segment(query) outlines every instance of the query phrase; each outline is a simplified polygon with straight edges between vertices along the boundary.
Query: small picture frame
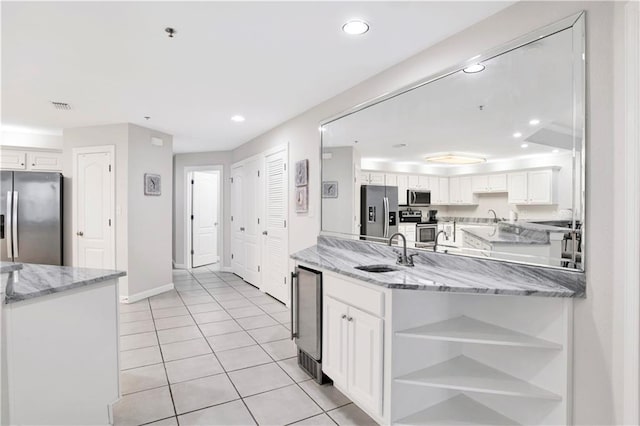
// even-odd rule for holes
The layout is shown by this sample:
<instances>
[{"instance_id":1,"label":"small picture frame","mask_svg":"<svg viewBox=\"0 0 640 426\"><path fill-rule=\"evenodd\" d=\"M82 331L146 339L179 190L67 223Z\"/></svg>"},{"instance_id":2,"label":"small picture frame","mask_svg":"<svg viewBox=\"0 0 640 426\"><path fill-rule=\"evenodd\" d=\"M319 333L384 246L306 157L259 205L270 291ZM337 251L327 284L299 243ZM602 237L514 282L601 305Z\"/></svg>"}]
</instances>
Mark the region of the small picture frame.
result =
<instances>
[{"instance_id":1,"label":"small picture frame","mask_svg":"<svg viewBox=\"0 0 640 426\"><path fill-rule=\"evenodd\" d=\"M300 187L295 187L295 204L297 213L308 213L308 186L304 186Z\"/></svg>"},{"instance_id":2,"label":"small picture frame","mask_svg":"<svg viewBox=\"0 0 640 426\"><path fill-rule=\"evenodd\" d=\"M308 184L308 159L304 159L295 163L295 186L298 187L304 186Z\"/></svg>"},{"instance_id":3,"label":"small picture frame","mask_svg":"<svg viewBox=\"0 0 640 426\"><path fill-rule=\"evenodd\" d=\"M161 177L159 174L145 173L144 176L144 195L151 196L161 196Z\"/></svg>"},{"instance_id":4,"label":"small picture frame","mask_svg":"<svg viewBox=\"0 0 640 426\"><path fill-rule=\"evenodd\" d=\"M322 198L338 198L338 182L336 181L326 181L322 183Z\"/></svg>"}]
</instances>

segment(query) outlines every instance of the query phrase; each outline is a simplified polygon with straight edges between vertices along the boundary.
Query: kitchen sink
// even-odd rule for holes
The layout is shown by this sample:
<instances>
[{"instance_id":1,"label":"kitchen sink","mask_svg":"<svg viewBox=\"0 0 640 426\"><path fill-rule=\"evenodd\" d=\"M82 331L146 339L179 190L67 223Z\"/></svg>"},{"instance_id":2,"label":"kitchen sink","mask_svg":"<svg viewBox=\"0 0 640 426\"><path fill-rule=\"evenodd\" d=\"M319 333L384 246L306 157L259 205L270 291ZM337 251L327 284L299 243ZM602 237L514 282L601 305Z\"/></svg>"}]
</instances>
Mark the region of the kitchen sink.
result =
<instances>
[{"instance_id":1,"label":"kitchen sink","mask_svg":"<svg viewBox=\"0 0 640 426\"><path fill-rule=\"evenodd\" d=\"M393 266L380 264L378 265L370 265L356 266L355 269L363 270L364 271L368 272L377 273L390 272L399 270L399 268Z\"/></svg>"}]
</instances>

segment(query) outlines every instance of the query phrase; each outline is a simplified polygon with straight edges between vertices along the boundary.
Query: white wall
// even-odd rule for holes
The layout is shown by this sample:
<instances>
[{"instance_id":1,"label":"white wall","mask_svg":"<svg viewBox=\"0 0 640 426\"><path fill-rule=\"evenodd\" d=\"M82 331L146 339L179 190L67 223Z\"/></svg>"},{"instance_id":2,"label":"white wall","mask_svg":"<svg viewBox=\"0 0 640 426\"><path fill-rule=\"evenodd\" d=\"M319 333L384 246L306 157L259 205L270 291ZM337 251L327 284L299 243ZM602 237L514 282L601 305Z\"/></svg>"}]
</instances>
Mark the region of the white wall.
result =
<instances>
[{"instance_id":1,"label":"white wall","mask_svg":"<svg viewBox=\"0 0 640 426\"><path fill-rule=\"evenodd\" d=\"M184 256L185 244L184 226L185 214L184 210L185 200L185 167L200 166L223 166L223 192L221 213L223 224L223 248L220 254L222 267L230 267L231 236L230 207L230 169L232 157L232 152L207 152L203 153L176 154L173 159L174 182L173 223L173 260L175 265L182 267L187 264Z\"/></svg>"},{"instance_id":2,"label":"white wall","mask_svg":"<svg viewBox=\"0 0 640 426\"><path fill-rule=\"evenodd\" d=\"M354 149L350 147L323 148L323 154L331 155L331 158L323 159L323 181L334 181L338 182L338 198L326 198L322 200L324 211L324 215L322 216L323 228L336 232L349 234L353 232L355 196L354 190L355 186L354 179Z\"/></svg>"},{"instance_id":3,"label":"white wall","mask_svg":"<svg viewBox=\"0 0 640 426\"><path fill-rule=\"evenodd\" d=\"M289 143L290 163L307 158L310 162L310 213L301 215L295 213L293 198L290 202L290 251L294 252L314 244L320 228L319 212L320 200L320 154L318 127L322 120L381 94L394 90L468 59L475 55L582 10L587 10L587 69L588 82L587 112L589 119L587 130L587 205L586 242L587 298L575 302L574 419L576 424L615 424L620 422L620 410L615 400L621 385L621 374L613 368L622 361L618 336L622 327L613 309L619 300L618 283L613 265L614 256L620 254L615 243L615 229L611 213L622 206L614 196L614 171L620 164L614 160L614 151L621 149L621 139L614 134L613 121L614 104L613 100L614 78L620 77L620 69L613 66L613 52L621 48L622 43L614 43L614 33L618 34L622 26L618 17L614 18L614 7L620 7L611 2L520 2L354 87L275 128L233 151L233 160L237 161L283 143ZM290 196L293 197L294 178L290 176Z\"/></svg>"},{"instance_id":4,"label":"white wall","mask_svg":"<svg viewBox=\"0 0 640 426\"><path fill-rule=\"evenodd\" d=\"M3 146L21 148L33 148L57 150L62 150L63 146L63 138L62 134L51 134L37 133L22 131L6 130L4 128L1 132L1 145Z\"/></svg>"},{"instance_id":5,"label":"white wall","mask_svg":"<svg viewBox=\"0 0 640 426\"><path fill-rule=\"evenodd\" d=\"M171 261L172 241L172 182L173 178L172 155L172 136L129 123L128 128L128 287L128 296L134 298L138 295L172 283ZM144 196L144 173L152 173L161 175L161 196ZM151 137L163 139L163 147L151 145Z\"/></svg>"}]
</instances>

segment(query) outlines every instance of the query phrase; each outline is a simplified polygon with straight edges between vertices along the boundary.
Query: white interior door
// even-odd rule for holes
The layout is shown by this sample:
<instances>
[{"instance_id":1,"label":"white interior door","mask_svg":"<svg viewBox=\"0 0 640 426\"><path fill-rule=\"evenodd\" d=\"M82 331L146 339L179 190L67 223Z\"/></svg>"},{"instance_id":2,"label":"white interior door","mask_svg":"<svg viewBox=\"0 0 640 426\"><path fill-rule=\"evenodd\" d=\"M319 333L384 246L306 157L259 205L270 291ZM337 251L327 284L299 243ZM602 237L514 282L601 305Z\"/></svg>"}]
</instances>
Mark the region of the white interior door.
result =
<instances>
[{"instance_id":1,"label":"white interior door","mask_svg":"<svg viewBox=\"0 0 640 426\"><path fill-rule=\"evenodd\" d=\"M261 269L260 220L260 209L262 205L263 192L261 190L261 158L256 158L244 164L243 197L243 208L245 215L243 236L245 247L245 267L246 275L244 280L258 287L261 287Z\"/></svg>"},{"instance_id":2,"label":"white interior door","mask_svg":"<svg viewBox=\"0 0 640 426\"><path fill-rule=\"evenodd\" d=\"M196 267L214 263L219 260L217 250L218 236L219 176L217 172L193 172L192 181L192 210L191 214L192 234L192 267Z\"/></svg>"},{"instance_id":3,"label":"white interior door","mask_svg":"<svg viewBox=\"0 0 640 426\"><path fill-rule=\"evenodd\" d=\"M288 189L287 150L282 151L265 156L264 208L263 255L263 277L261 289L284 303L289 303L289 297L287 273L288 269L288 230L287 226L288 210Z\"/></svg>"},{"instance_id":4,"label":"white interior door","mask_svg":"<svg viewBox=\"0 0 640 426\"><path fill-rule=\"evenodd\" d=\"M245 258L244 253L245 249L244 242L244 215L243 202L244 198L243 189L243 175L244 171L243 166L237 166L232 168L231 175L231 242L231 264L233 273L243 278L246 276L244 265Z\"/></svg>"},{"instance_id":5,"label":"white interior door","mask_svg":"<svg viewBox=\"0 0 640 426\"><path fill-rule=\"evenodd\" d=\"M110 147L105 147L103 151L95 148L90 152L75 151L75 177L76 194L74 207L76 220L75 235L75 266L80 267L106 269L115 269L115 259L113 223L114 199L114 187L112 173L112 160L113 152Z\"/></svg>"}]
</instances>

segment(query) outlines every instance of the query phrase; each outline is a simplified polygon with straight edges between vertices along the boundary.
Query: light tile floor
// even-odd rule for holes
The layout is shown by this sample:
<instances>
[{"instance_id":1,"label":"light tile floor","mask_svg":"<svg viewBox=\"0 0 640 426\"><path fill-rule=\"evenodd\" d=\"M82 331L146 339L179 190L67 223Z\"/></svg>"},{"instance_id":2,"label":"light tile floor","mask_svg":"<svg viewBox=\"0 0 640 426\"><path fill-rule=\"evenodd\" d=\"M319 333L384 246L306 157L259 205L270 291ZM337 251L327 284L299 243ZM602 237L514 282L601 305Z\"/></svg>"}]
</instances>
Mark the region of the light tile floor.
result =
<instances>
[{"instance_id":1,"label":"light tile floor","mask_svg":"<svg viewBox=\"0 0 640 426\"><path fill-rule=\"evenodd\" d=\"M187 271L173 271L175 290L132 304L122 304L120 313L121 379L122 399L113 406L116 425L331 425L377 425L374 421L331 385L319 386L297 365L295 346L289 339L289 314L286 306L230 273L217 272L212 266Z\"/></svg>"}]
</instances>

